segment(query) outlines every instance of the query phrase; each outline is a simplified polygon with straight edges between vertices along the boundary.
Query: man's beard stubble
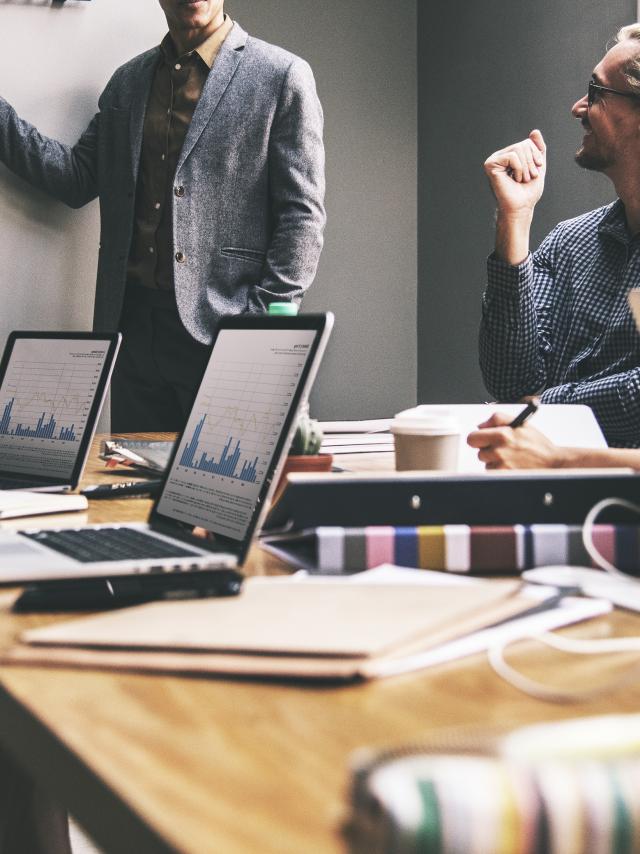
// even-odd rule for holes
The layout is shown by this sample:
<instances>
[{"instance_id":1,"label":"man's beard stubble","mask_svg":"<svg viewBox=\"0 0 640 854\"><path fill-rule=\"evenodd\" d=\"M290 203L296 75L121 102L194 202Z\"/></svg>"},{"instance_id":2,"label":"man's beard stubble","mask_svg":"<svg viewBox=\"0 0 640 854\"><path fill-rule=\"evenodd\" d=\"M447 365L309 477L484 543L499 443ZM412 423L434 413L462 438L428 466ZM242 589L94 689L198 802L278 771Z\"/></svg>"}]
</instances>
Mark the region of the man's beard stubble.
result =
<instances>
[{"instance_id":1,"label":"man's beard stubble","mask_svg":"<svg viewBox=\"0 0 640 854\"><path fill-rule=\"evenodd\" d=\"M577 165L587 170L601 172L605 170L609 164L607 160L599 154L586 152L583 146L578 149L575 155L574 159Z\"/></svg>"},{"instance_id":2,"label":"man's beard stubble","mask_svg":"<svg viewBox=\"0 0 640 854\"><path fill-rule=\"evenodd\" d=\"M588 152L583 143L577 151L574 158L575 161L580 167L590 171L595 171L602 172L610 165L609 161L603 155L597 151ZM592 139L591 135L592 131L589 123L584 118L581 123L583 129L589 136Z\"/></svg>"}]
</instances>

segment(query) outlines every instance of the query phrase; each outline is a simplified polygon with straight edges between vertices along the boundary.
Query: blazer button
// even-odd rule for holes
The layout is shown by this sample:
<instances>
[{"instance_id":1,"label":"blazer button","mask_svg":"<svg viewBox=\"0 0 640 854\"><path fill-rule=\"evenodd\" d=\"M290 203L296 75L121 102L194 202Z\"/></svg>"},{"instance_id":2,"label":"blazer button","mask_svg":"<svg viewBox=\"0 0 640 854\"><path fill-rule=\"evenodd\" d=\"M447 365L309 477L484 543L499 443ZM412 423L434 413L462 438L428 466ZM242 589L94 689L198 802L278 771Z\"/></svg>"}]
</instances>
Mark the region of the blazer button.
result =
<instances>
[{"instance_id":1,"label":"blazer button","mask_svg":"<svg viewBox=\"0 0 640 854\"><path fill-rule=\"evenodd\" d=\"M186 259L186 258L183 252L180 251L176 252L175 257L176 261L180 263L184 263Z\"/></svg>"},{"instance_id":2,"label":"blazer button","mask_svg":"<svg viewBox=\"0 0 640 854\"><path fill-rule=\"evenodd\" d=\"M174 191L176 196L179 197L183 197L185 194L185 188L182 186L177 186Z\"/></svg>"}]
</instances>

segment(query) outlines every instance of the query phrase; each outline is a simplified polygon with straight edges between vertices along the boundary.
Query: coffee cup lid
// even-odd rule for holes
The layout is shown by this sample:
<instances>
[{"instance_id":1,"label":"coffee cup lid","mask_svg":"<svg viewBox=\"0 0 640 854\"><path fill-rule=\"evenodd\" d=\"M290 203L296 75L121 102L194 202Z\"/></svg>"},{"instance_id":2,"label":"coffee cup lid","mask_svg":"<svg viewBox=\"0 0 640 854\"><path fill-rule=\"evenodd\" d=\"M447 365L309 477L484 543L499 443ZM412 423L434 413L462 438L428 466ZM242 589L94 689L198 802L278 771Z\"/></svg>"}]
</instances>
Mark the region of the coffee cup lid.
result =
<instances>
[{"instance_id":1,"label":"coffee cup lid","mask_svg":"<svg viewBox=\"0 0 640 854\"><path fill-rule=\"evenodd\" d=\"M415 435L450 435L460 433L460 424L458 420L449 410L431 407L427 405L424 405L405 410L395 415L390 428L392 433Z\"/></svg>"}]
</instances>

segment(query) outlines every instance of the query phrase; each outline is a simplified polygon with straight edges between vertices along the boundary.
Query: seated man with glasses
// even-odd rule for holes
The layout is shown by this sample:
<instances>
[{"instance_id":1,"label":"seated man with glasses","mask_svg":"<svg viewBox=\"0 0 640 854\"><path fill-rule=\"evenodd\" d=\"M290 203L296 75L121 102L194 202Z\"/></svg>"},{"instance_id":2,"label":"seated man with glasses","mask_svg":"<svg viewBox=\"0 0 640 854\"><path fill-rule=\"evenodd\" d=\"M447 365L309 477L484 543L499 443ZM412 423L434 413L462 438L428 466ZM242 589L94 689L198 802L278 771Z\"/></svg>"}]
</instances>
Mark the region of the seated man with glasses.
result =
<instances>
[{"instance_id":1,"label":"seated man with glasses","mask_svg":"<svg viewBox=\"0 0 640 854\"><path fill-rule=\"evenodd\" d=\"M595 68L586 94L572 106L572 115L581 122L585 134L575 159L581 167L604 173L612 182L619 198L613 203L559 224L532 255L529 251L529 235L534 209L543 192L546 164L545 144L540 130L533 130L528 138L493 153L483 165L497 202L495 251L488 260L488 283L483 299L483 317L480 335L480 362L487 389L500 401L515 401L535 393L543 403L582 403L592 407L610 445L620 447L640 447L640 340L625 297L631 288L640 287L640 23L621 28L613 46Z\"/></svg>"}]
</instances>

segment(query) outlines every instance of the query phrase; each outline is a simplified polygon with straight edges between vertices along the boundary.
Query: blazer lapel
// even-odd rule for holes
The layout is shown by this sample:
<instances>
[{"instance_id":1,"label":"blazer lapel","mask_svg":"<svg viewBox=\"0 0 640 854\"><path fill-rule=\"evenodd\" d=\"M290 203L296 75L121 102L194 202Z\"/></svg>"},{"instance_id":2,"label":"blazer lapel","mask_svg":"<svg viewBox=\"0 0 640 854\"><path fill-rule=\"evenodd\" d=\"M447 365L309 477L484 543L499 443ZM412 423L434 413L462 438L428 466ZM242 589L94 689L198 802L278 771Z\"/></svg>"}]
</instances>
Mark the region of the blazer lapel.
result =
<instances>
[{"instance_id":1,"label":"blazer lapel","mask_svg":"<svg viewBox=\"0 0 640 854\"><path fill-rule=\"evenodd\" d=\"M142 66L136 73L131 101L130 128L131 163L134 182L137 181L142 145L144 124L148 100L159 56L159 49L154 49L144 58Z\"/></svg>"},{"instance_id":2,"label":"blazer lapel","mask_svg":"<svg viewBox=\"0 0 640 854\"><path fill-rule=\"evenodd\" d=\"M206 83L190 124L177 165L177 171L179 171L212 117L222 96L231 82L241 58L248 35L236 22L221 47L213 67L208 76Z\"/></svg>"}]
</instances>

